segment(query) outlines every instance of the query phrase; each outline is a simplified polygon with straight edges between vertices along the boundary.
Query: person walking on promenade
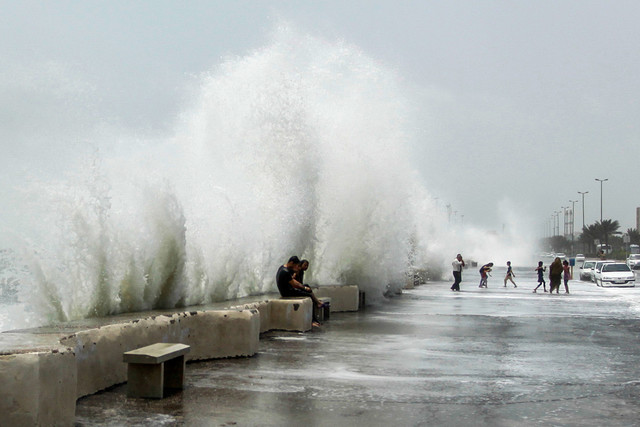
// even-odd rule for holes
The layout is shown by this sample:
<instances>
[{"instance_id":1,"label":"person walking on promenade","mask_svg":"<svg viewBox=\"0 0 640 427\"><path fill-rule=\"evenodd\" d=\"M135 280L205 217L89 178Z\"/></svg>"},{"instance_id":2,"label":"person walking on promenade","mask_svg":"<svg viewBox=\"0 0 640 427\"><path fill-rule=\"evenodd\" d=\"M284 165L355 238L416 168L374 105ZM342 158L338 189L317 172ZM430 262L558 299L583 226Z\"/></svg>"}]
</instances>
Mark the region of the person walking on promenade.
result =
<instances>
[{"instance_id":1,"label":"person walking on promenade","mask_svg":"<svg viewBox=\"0 0 640 427\"><path fill-rule=\"evenodd\" d=\"M507 270L506 275L504 281L504 286L505 288L508 280L514 285L514 288L517 288L517 286L513 279L515 276L512 269L511 262L507 260Z\"/></svg>"},{"instance_id":2,"label":"person walking on promenade","mask_svg":"<svg viewBox=\"0 0 640 427\"><path fill-rule=\"evenodd\" d=\"M538 267L533 271L536 271L538 275L538 285L533 291L533 293L536 293L537 289L542 285L545 293L547 292L546 287L546 283L544 279L544 272L547 268L543 266L543 262L539 260L538 265Z\"/></svg>"},{"instance_id":3,"label":"person walking on promenade","mask_svg":"<svg viewBox=\"0 0 640 427\"><path fill-rule=\"evenodd\" d=\"M479 271L481 275L481 278L479 286L481 288L487 288L487 279L491 271L494 264L491 262L482 266Z\"/></svg>"},{"instance_id":4,"label":"person walking on promenade","mask_svg":"<svg viewBox=\"0 0 640 427\"><path fill-rule=\"evenodd\" d=\"M559 294L559 289L562 279L563 270L562 263L559 257L556 257L552 264L550 266L550 271L549 275L550 283L550 295L554 290Z\"/></svg>"},{"instance_id":5,"label":"person walking on promenade","mask_svg":"<svg viewBox=\"0 0 640 427\"><path fill-rule=\"evenodd\" d=\"M452 285L450 290L460 292L460 285L462 278L462 270L465 265L464 261L461 254L457 254L457 255L453 262L452 262L454 281L453 285Z\"/></svg>"},{"instance_id":6,"label":"person walking on promenade","mask_svg":"<svg viewBox=\"0 0 640 427\"><path fill-rule=\"evenodd\" d=\"M570 273L570 268L569 264L567 260L564 260L562 264L563 264L563 276L565 291L565 293L569 294L568 282L569 282L571 274Z\"/></svg>"}]
</instances>

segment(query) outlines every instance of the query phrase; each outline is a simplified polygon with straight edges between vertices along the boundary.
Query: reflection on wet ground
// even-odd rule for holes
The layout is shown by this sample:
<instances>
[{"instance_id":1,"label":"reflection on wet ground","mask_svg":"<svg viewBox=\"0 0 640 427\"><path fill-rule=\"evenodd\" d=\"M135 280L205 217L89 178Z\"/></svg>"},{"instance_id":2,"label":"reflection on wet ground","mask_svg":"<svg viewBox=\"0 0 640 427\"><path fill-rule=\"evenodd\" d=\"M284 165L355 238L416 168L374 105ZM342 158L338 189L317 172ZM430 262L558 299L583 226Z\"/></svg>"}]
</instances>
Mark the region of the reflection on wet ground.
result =
<instances>
[{"instance_id":1,"label":"reflection on wet ground","mask_svg":"<svg viewBox=\"0 0 640 427\"><path fill-rule=\"evenodd\" d=\"M127 399L125 384L78 401L77 425L327 425L489 425L493 426L558 425L600 426L605 425L636 425L640 409L640 341L640 326L635 315L640 304L640 289L602 289L586 283L571 282L571 295L532 294L535 279L526 277L516 289L502 287L501 278L489 282L489 289L478 289L476 283L463 281L461 293L450 292L450 283L433 283L411 290L385 304L357 313L334 314L320 331L304 334L271 332L262 337L259 354L250 358L229 359L187 364L186 389L161 400Z\"/></svg>"}]
</instances>

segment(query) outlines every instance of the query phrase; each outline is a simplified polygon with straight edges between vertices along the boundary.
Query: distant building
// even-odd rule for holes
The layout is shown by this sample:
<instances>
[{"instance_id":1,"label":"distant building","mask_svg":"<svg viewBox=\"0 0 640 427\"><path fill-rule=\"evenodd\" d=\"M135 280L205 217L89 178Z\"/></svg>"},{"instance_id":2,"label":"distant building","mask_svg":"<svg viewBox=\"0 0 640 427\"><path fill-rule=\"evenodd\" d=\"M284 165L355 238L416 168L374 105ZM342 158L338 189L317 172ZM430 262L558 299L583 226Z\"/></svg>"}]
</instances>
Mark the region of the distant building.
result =
<instances>
[{"instance_id":1,"label":"distant building","mask_svg":"<svg viewBox=\"0 0 640 427\"><path fill-rule=\"evenodd\" d=\"M637 207L636 216L636 229L639 230L640 230L640 207Z\"/></svg>"}]
</instances>

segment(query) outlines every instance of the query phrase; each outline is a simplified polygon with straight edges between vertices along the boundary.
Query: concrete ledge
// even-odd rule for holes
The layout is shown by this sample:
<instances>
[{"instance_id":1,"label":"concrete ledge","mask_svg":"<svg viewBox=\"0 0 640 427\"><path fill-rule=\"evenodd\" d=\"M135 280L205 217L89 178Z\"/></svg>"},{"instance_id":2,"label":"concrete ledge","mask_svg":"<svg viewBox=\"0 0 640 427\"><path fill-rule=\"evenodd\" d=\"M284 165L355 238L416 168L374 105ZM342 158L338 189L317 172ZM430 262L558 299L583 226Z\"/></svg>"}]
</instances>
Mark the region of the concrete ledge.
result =
<instances>
[{"instance_id":1,"label":"concrete ledge","mask_svg":"<svg viewBox=\"0 0 640 427\"><path fill-rule=\"evenodd\" d=\"M358 311L360 306L359 301L359 289L357 285L324 285L313 290L318 298L327 297L331 298L331 312L343 312Z\"/></svg>"},{"instance_id":2,"label":"concrete ledge","mask_svg":"<svg viewBox=\"0 0 640 427\"><path fill-rule=\"evenodd\" d=\"M75 420L76 384L76 360L72 351L56 352L25 353L0 356L0 424L20 426L36 425L40 426L51 425L73 425Z\"/></svg>"},{"instance_id":3,"label":"concrete ledge","mask_svg":"<svg viewBox=\"0 0 640 427\"><path fill-rule=\"evenodd\" d=\"M73 348L77 361L77 397L83 397L127 380L126 365L122 361L122 354L140 347L160 342L178 342L192 346L187 360L196 360L240 356L250 356L256 353L259 345L259 313L255 310L217 310L215 311L179 313L170 316L166 315L150 317L121 324L115 324L79 332L61 340L63 345Z\"/></svg>"},{"instance_id":4,"label":"concrete ledge","mask_svg":"<svg viewBox=\"0 0 640 427\"><path fill-rule=\"evenodd\" d=\"M187 360L197 360L254 355L258 352L260 334L270 330L309 331L312 326L313 302L308 298L282 300L278 299L254 301L230 308L162 314L131 320L131 313L126 318L114 317L111 324L80 330L77 325L61 325L55 330L24 332L7 337L10 342L21 342L20 336L30 336L38 347L18 346L10 353L0 354L0 425L74 425L76 399L127 381L127 366L122 361L123 353L144 346L160 342L184 343L192 347ZM358 310L358 286L321 286L315 293L320 297L331 298L331 312Z\"/></svg>"},{"instance_id":5,"label":"concrete ledge","mask_svg":"<svg viewBox=\"0 0 640 427\"><path fill-rule=\"evenodd\" d=\"M273 300L270 301L271 310L270 319L270 329L275 330L298 331L309 331L312 327L313 303L311 299L307 297L301 298L292 298Z\"/></svg>"},{"instance_id":6,"label":"concrete ledge","mask_svg":"<svg viewBox=\"0 0 640 427\"><path fill-rule=\"evenodd\" d=\"M260 333L266 332L272 329L270 326L271 322L271 309L270 300L263 300L249 303L237 306L230 307L230 309L239 310L257 310L259 315Z\"/></svg>"}]
</instances>

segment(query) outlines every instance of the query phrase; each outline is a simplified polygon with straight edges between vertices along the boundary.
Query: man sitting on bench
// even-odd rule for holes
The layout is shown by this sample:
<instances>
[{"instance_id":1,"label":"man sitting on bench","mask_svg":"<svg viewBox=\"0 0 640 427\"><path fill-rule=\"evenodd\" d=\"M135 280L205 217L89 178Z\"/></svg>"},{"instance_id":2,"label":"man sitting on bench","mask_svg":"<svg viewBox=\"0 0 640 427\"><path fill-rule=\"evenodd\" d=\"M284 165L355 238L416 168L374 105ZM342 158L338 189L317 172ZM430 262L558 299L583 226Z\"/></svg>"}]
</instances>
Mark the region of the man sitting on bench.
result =
<instances>
[{"instance_id":1,"label":"man sitting on bench","mask_svg":"<svg viewBox=\"0 0 640 427\"><path fill-rule=\"evenodd\" d=\"M323 303L315 296L310 287L301 283L294 278L294 274L300 271L301 267L301 262L297 256L292 256L285 265L280 266L276 275L276 280L279 291L282 297L310 297L314 303L319 308L323 307ZM313 326L320 326L314 314L314 319Z\"/></svg>"}]
</instances>

